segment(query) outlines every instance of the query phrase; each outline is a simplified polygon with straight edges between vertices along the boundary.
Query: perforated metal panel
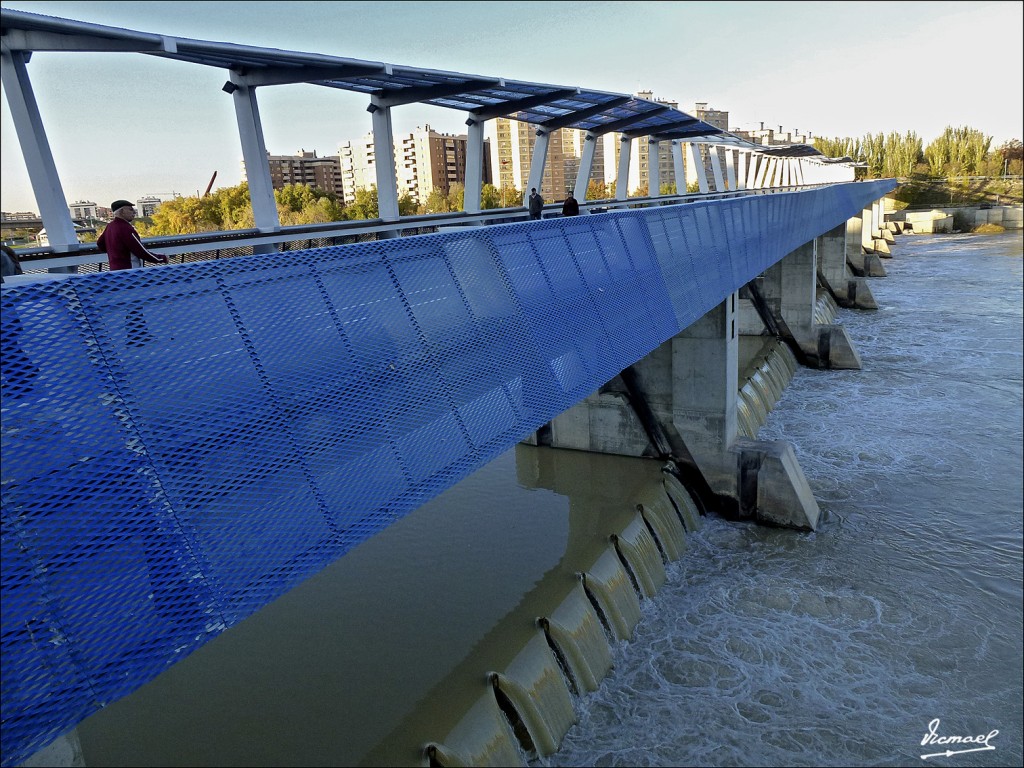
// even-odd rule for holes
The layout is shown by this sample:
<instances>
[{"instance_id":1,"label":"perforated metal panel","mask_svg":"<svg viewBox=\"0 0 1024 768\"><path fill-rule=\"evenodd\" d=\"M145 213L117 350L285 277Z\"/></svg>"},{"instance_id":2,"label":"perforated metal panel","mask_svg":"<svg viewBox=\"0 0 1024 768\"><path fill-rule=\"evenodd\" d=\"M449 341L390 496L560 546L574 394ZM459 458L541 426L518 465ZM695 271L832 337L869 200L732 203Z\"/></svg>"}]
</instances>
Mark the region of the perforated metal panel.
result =
<instances>
[{"instance_id":1,"label":"perforated metal panel","mask_svg":"<svg viewBox=\"0 0 1024 768\"><path fill-rule=\"evenodd\" d=\"M689 325L791 250L851 217L894 186L883 182L532 222L295 252L72 277L59 281L5 288L2 293L2 542L3 766L16 764L92 712L118 699L496 456Z\"/></svg>"}]
</instances>

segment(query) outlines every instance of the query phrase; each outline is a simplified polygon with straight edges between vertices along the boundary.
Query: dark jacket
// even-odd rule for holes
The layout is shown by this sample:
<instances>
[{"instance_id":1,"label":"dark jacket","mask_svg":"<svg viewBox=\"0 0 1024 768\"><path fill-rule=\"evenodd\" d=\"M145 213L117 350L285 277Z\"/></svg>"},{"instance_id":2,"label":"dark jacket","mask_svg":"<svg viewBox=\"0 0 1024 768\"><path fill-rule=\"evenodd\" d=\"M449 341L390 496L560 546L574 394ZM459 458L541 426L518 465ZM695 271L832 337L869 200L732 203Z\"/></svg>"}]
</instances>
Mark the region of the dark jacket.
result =
<instances>
[{"instance_id":1,"label":"dark jacket","mask_svg":"<svg viewBox=\"0 0 1024 768\"><path fill-rule=\"evenodd\" d=\"M579 214L580 210L578 201L570 194L563 203L562 212L562 216L575 216Z\"/></svg>"},{"instance_id":2,"label":"dark jacket","mask_svg":"<svg viewBox=\"0 0 1024 768\"><path fill-rule=\"evenodd\" d=\"M528 201L529 207L529 212L531 216L538 216L541 214L544 203L543 197L539 194L531 194Z\"/></svg>"}]
</instances>

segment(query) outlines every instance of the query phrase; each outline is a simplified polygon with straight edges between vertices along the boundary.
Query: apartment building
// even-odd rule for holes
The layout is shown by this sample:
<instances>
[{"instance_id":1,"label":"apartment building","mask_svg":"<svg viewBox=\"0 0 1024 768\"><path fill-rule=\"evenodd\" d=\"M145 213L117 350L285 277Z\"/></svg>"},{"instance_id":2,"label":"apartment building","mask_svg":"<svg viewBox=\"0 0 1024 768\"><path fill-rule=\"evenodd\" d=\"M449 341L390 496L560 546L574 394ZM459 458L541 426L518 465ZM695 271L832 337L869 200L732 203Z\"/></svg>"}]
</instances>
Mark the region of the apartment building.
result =
<instances>
[{"instance_id":1,"label":"apartment building","mask_svg":"<svg viewBox=\"0 0 1024 768\"><path fill-rule=\"evenodd\" d=\"M272 185L274 189L282 189L289 184L299 184L311 187L315 187L336 195L343 199L343 190L341 160L338 156L317 157L316 151L307 151L303 149L294 155L271 155L268 151L267 158ZM244 160L242 166L242 178L247 179Z\"/></svg>"},{"instance_id":2,"label":"apartment building","mask_svg":"<svg viewBox=\"0 0 1024 768\"><path fill-rule=\"evenodd\" d=\"M428 124L405 135L395 137L395 159L396 179L399 196L408 195L419 204L424 203L435 188L447 196L453 184L465 184L468 138L465 134L460 135L438 132ZM373 133L369 132L358 140L344 142L339 148L343 188L347 200L352 199L356 191L377 185ZM485 139L482 175L482 183L493 183L489 142Z\"/></svg>"},{"instance_id":3,"label":"apartment building","mask_svg":"<svg viewBox=\"0 0 1024 768\"><path fill-rule=\"evenodd\" d=\"M484 131L491 141L491 154L497 187L507 186L526 191L536 138L536 127L506 118L498 118L487 123ZM585 131L565 127L551 134L540 193L549 203L564 199L566 192L574 188L582 157ZM616 182L622 143L620 133L609 133L598 137L589 180L610 184ZM643 137L635 140L631 152L628 186L630 192L649 187L650 175L649 165L651 161L648 140ZM659 143L658 159L661 185L676 183L670 142ZM678 103L669 100L655 99L651 91L641 91L636 96L678 109Z\"/></svg>"},{"instance_id":4,"label":"apartment building","mask_svg":"<svg viewBox=\"0 0 1024 768\"><path fill-rule=\"evenodd\" d=\"M485 135L490 143L490 157L495 176L495 186L513 188L528 193L529 173L536 140L536 126L507 118L488 120L485 126ZM552 132L549 140L544 173L539 191L547 202L561 201L574 186L582 152L583 135L579 130L564 128ZM595 157L595 165L591 177L599 181L603 176L595 174L599 170L603 175L604 155L602 150L600 169Z\"/></svg>"}]
</instances>

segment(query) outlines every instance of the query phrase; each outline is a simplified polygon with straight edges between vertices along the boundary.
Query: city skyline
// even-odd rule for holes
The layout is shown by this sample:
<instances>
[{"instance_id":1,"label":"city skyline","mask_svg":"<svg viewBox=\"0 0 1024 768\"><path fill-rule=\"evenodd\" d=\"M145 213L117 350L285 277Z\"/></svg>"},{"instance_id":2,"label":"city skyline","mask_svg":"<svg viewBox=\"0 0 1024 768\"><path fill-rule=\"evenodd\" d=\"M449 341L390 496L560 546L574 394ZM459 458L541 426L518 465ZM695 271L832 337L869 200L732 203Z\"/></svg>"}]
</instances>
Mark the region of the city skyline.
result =
<instances>
[{"instance_id":1,"label":"city skyline","mask_svg":"<svg viewBox=\"0 0 1024 768\"><path fill-rule=\"evenodd\" d=\"M994 137L993 146L1022 135L1022 5L1018 3L792 3L592 3L585 8L545 3L454 3L268 2L252 6L254 13L240 17L237 3L156 2L128 5L121 3L10 2L5 8L171 35L301 51L627 93L649 91L691 113L697 101L732 113L730 128L756 128L760 123L830 137L913 130L928 144L948 125L968 125ZM241 182L241 157L231 99L221 91L225 72L137 55L36 53L28 68L68 203L86 198L107 206L114 197L201 193L215 170L219 188ZM343 142L364 135L371 126L365 96L308 85L261 88L258 95L269 153L282 156L305 149L332 156ZM2 120L2 208L6 211L37 210L5 99ZM396 135L428 123L440 132L465 133L463 112L412 105L394 110ZM124 123L109 124L120 111Z\"/></svg>"}]
</instances>

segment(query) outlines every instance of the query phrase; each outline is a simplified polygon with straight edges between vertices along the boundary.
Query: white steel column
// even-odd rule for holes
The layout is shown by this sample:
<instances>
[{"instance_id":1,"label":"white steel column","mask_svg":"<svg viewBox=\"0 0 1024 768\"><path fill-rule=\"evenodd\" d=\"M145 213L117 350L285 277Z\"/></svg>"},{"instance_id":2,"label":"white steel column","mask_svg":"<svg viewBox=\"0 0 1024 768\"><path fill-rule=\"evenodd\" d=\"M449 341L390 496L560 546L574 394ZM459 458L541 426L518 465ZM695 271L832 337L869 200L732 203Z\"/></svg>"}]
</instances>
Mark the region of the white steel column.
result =
<instances>
[{"instance_id":1,"label":"white steel column","mask_svg":"<svg viewBox=\"0 0 1024 768\"><path fill-rule=\"evenodd\" d=\"M483 166L484 120L468 120L466 169L464 199L464 211L471 213L479 213L481 209L481 201Z\"/></svg>"},{"instance_id":2,"label":"white steel column","mask_svg":"<svg viewBox=\"0 0 1024 768\"><path fill-rule=\"evenodd\" d=\"M759 188L759 174L764 165L763 156L759 153L750 153L750 160L748 168L747 188Z\"/></svg>"},{"instance_id":3,"label":"white steel column","mask_svg":"<svg viewBox=\"0 0 1024 768\"><path fill-rule=\"evenodd\" d=\"M590 175L591 175L598 137L588 132L584 136L584 140L580 165L575 183L574 192L574 197L581 203L586 200L586 195L589 185Z\"/></svg>"},{"instance_id":4,"label":"white steel column","mask_svg":"<svg viewBox=\"0 0 1024 768\"><path fill-rule=\"evenodd\" d=\"M794 183L800 185L804 185L804 173L803 168L804 164L802 159L796 159L794 166Z\"/></svg>"},{"instance_id":5,"label":"white steel column","mask_svg":"<svg viewBox=\"0 0 1024 768\"><path fill-rule=\"evenodd\" d=\"M660 196L660 171L659 142L653 140L648 137L648 170L649 182L648 196L653 197Z\"/></svg>"},{"instance_id":6,"label":"white steel column","mask_svg":"<svg viewBox=\"0 0 1024 768\"><path fill-rule=\"evenodd\" d=\"M628 188L630 159L632 144L632 140L625 136L620 136L619 143L619 158L617 171L616 188L616 200L626 200L628 197Z\"/></svg>"},{"instance_id":7,"label":"white steel column","mask_svg":"<svg viewBox=\"0 0 1024 768\"><path fill-rule=\"evenodd\" d=\"M737 190L745 190L747 187L747 160L750 153L741 149L738 153L738 166L736 172L736 178L737 182L736 187Z\"/></svg>"},{"instance_id":8,"label":"white steel column","mask_svg":"<svg viewBox=\"0 0 1024 768\"><path fill-rule=\"evenodd\" d=\"M2 81L31 184L51 248L56 252L67 252L77 248L78 242L70 212L42 123L26 67L26 54L20 51L5 51L2 55Z\"/></svg>"},{"instance_id":9,"label":"white steel column","mask_svg":"<svg viewBox=\"0 0 1024 768\"><path fill-rule=\"evenodd\" d=\"M725 147L726 167L726 177L729 191L734 191L738 188L737 181L737 177L735 165L735 151L731 148Z\"/></svg>"},{"instance_id":10,"label":"white steel column","mask_svg":"<svg viewBox=\"0 0 1024 768\"><path fill-rule=\"evenodd\" d=\"M698 143L689 143L690 154L698 183L700 193L705 194L709 193L709 185L706 172L700 152Z\"/></svg>"},{"instance_id":11,"label":"white steel column","mask_svg":"<svg viewBox=\"0 0 1024 768\"><path fill-rule=\"evenodd\" d=\"M671 146L677 194L686 194L687 190L687 177L683 155L682 146L682 142L678 140L672 140Z\"/></svg>"},{"instance_id":12,"label":"white steel column","mask_svg":"<svg viewBox=\"0 0 1024 768\"><path fill-rule=\"evenodd\" d=\"M394 157L393 131L390 107L383 106L376 97L371 97L370 107L374 145L374 160L378 197L378 215L382 221L396 221L399 217L397 181Z\"/></svg>"},{"instance_id":13,"label":"white steel column","mask_svg":"<svg viewBox=\"0 0 1024 768\"><path fill-rule=\"evenodd\" d=\"M270 175L267 152L256 97L256 87L239 84L232 73L231 80L234 90L230 90L235 110L253 213L255 226L261 232L276 232L280 227L273 187Z\"/></svg>"},{"instance_id":14,"label":"white steel column","mask_svg":"<svg viewBox=\"0 0 1024 768\"><path fill-rule=\"evenodd\" d=\"M707 146L710 156L713 177L715 182L716 191L721 192L726 191L723 175L719 148L715 145L711 144Z\"/></svg>"},{"instance_id":15,"label":"white steel column","mask_svg":"<svg viewBox=\"0 0 1024 768\"><path fill-rule=\"evenodd\" d=\"M533 155L531 161L529 177L524 194L527 199L531 189L535 188L540 192L542 184L550 136L549 132L539 129L536 132L536 140Z\"/></svg>"}]
</instances>

